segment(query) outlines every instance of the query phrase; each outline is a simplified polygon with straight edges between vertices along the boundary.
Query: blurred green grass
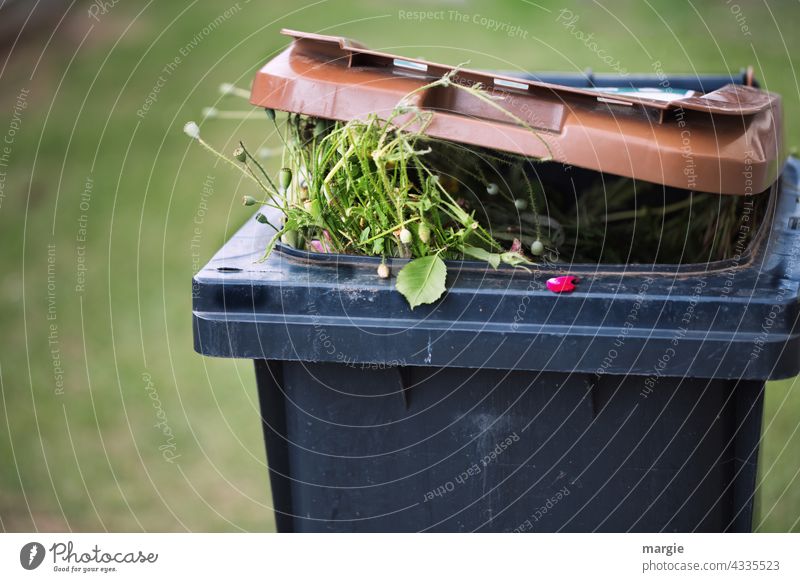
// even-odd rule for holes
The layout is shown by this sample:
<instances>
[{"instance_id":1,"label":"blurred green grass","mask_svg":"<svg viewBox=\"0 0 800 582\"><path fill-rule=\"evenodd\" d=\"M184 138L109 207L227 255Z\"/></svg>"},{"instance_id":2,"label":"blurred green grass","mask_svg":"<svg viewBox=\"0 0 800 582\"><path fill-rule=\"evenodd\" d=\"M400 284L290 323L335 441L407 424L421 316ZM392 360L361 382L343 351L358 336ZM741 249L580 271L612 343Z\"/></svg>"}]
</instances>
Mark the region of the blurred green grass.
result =
<instances>
[{"instance_id":1,"label":"blurred green grass","mask_svg":"<svg viewBox=\"0 0 800 582\"><path fill-rule=\"evenodd\" d=\"M562 5L546 1L458 2L323 1L305 6L288 2L150 3L144 8L121 2L94 22L80 5L66 16L48 45L46 36L15 47L0 71L0 130L5 130L19 90L30 89L20 131L15 140L0 216L3 270L0 281L2 415L9 428L0 437L0 528L7 530L269 530L274 528L251 363L201 358L192 351L190 279L193 274L249 215L237 203L247 188L182 136L181 126L219 99L217 86L226 81L246 87L258 67L287 43L277 32L284 27L351 36L374 48L478 67L517 70L608 71L596 53L554 21ZM578 27L630 72L653 72L655 61L668 72L727 72L752 63L763 86L784 96L788 145L798 143L799 88L791 57L800 45L790 26L800 15L797 3L741 4L747 36L727 4L618 1L604 4L581 2L568 7L579 19ZM793 380L768 385L758 495L757 527L763 531L799 531L800 507L800 390ZM227 152L239 137L252 145L264 145L264 122L229 123L211 120L202 123L204 136ZM521 26L525 39L448 17L451 10ZM175 464L164 460L153 393L174 436ZM86 289L76 291L80 216L86 214ZM48 244L55 245L55 271L51 277L57 318L48 321ZM445 10L445 19L423 22L400 17L399 10ZM59 347L65 381L63 395L56 394L51 349ZM143 117L136 116L161 75L166 77L154 103ZM200 204L204 181L214 183L205 211ZM79 206L88 178L92 178L89 208ZM228 10L231 14L206 35L202 30ZM172 72L163 70L176 56L182 59ZM47 343L55 323L58 344Z\"/></svg>"}]
</instances>

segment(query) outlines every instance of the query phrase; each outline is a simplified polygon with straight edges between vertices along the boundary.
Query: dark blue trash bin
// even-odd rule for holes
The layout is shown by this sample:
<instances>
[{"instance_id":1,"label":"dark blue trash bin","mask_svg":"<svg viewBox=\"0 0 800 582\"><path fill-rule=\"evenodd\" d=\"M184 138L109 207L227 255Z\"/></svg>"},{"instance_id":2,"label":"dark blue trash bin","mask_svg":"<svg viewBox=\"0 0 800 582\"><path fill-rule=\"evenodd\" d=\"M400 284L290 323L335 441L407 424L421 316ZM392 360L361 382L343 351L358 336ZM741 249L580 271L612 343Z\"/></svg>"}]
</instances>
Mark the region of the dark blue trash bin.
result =
<instances>
[{"instance_id":1,"label":"dark blue trash bin","mask_svg":"<svg viewBox=\"0 0 800 582\"><path fill-rule=\"evenodd\" d=\"M750 531L765 380L795 376L800 368L797 327L800 248L800 164L791 158L771 192L769 211L749 247L729 260L701 265L571 265L568 271L583 278L578 290L568 295L551 294L543 283L563 268L493 271L480 262L452 262L447 296L436 304L411 310L390 281L374 276L379 259L308 253L280 246L267 261L258 262L273 232L251 219L193 279L195 350L207 356L254 359L278 530L287 531Z\"/></svg>"}]
</instances>

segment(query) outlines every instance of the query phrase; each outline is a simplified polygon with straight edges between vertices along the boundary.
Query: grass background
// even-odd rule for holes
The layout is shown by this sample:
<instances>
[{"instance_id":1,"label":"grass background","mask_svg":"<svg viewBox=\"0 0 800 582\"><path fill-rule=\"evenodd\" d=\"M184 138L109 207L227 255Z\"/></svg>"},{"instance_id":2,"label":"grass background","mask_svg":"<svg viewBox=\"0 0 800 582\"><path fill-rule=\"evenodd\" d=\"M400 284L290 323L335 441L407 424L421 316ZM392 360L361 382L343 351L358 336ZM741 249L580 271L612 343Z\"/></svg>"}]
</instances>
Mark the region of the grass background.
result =
<instances>
[{"instance_id":1,"label":"grass background","mask_svg":"<svg viewBox=\"0 0 800 582\"><path fill-rule=\"evenodd\" d=\"M562 7L580 16L576 26L630 72L652 72L656 60L668 72L729 72L753 63L763 85L784 95L787 144L798 144L799 88L792 57L800 47L793 25L800 15L798 2L757 3L656 1L577 2L569 5L545 1L413 1L223 2L119 2L93 20L88 2L49 8L55 19L37 33L29 32L0 55L0 134L9 127L20 90L28 89L19 132L14 136L0 210L0 393L0 527L4 530L270 530L274 528L251 362L201 358L192 351L190 282L192 275L250 214L237 204L246 187L198 148L191 148L180 127L219 99L218 84L231 81L247 88L255 70L288 42L277 33L283 27L351 36L374 48L453 63L469 60L472 66L512 70L609 71L597 55L555 21ZM761 531L800 531L800 386L793 380L768 385L756 524ZM259 146L266 135L266 123L207 121L202 134L228 152L237 138ZM177 463L166 463L158 447L164 444L152 398L155 393L174 438ZM511 36L471 22L474 14L519 26L525 35ZM399 11L444 10L443 19L423 22L401 17ZM77 290L81 226L86 229L84 290ZM63 395L56 392L52 349L57 348L64 374ZM142 118L136 114L163 76L155 102ZM48 282L48 245L54 245L54 265ZM90 180L89 207L80 208ZM451 17L449 10L467 16L467 23ZM58 343L47 342L53 323ZM208 35L202 29L223 15Z\"/></svg>"}]
</instances>

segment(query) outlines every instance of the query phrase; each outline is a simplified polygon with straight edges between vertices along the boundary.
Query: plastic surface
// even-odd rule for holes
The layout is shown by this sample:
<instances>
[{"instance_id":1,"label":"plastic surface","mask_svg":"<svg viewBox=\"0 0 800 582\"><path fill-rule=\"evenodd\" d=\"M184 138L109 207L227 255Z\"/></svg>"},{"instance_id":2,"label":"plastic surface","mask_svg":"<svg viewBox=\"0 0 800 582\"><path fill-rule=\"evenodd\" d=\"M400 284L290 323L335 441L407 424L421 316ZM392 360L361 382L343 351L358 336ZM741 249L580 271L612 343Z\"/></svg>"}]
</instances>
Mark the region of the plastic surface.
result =
<instances>
[{"instance_id":1,"label":"plastic surface","mask_svg":"<svg viewBox=\"0 0 800 582\"><path fill-rule=\"evenodd\" d=\"M639 97L599 95L588 87L570 86L464 69L453 74L453 85L482 85L502 107L530 126L522 126L496 108L454 86L419 89L454 69L450 66L370 50L349 39L286 30L295 39L290 47L266 64L255 77L250 102L259 106L334 120L362 119L373 113L385 117L411 92L416 91L408 103L431 114L424 131L433 137L540 158L552 157L557 162L690 190L730 194L754 194L764 191L777 177L783 158L781 99L777 95L749 86L730 83L703 94L668 103ZM617 81L630 84L623 76Z\"/></svg>"},{"instance_id":2,"label":"plastic surface","mask_svg":"<svg viewBox=\"0 0 800 582\"><path fill-rule=\"evenodd\" d=\"M765 379L792 376L798 372L797 302L800 278L800 164L792 158L784 170L781 190L774 192L773 220L765 222L751 252L724 263L640 271L635 265L598 272L587 265L569 268L582 279L574 293L556 295L544 288L547 278L564 272L493 272L479 263L465 263L442 302L411 311L389 282L376 277L377 259L311 254L281 247L267 262L257 262L271 233L266 226L251 220L193 280L195 348L205 355L254 358L277 528L281 532L392 531L743 531L751 530Z\"/></svg>"},{"instance_id":3,"label":"plastic surface","mask_svg":"<svg viewBox=\"0 0 800 582\"><path fill-rule=\"evenodd\" d=\"M447 368L410 368L256 361L256 368L277 527L281 532L542 531L744 532L751 529L758 445L761 425L763 383L662 379L658 389L643 397L642 377L626 377Z\"/></svg>"},{"instance_id":4,"label":"plastic surface","mask_svg":"<svg viewBox=\"0 0 800 582\"><path fill-rule=\"evenodd\" d=\"M267 261L258 262L273 232L251 219L194 278L195 349L210 356L313 362L402 362L408 366L428 366L619 374L764 380L790 377L800 373L800 346L797 325L800 282L800 204L798 197L798 162L793 157L785 167L780 192L775 186L772 220L765 221L751 248L730 261L681 267L621 265L615 266L577 265L536 269L532 273L508 268L494 271L483 262L449 263L448 293L440 302L412 310L394 287L395 279L381 280L376 276L378 258L312 254L280 246ZM545 288L547 279L565 274L580 277L580 285L571 293L555 294ZM389 262L395 274L402 260ZM330 351L329 341L339 348Z\"/></svg>"}]
</instances>

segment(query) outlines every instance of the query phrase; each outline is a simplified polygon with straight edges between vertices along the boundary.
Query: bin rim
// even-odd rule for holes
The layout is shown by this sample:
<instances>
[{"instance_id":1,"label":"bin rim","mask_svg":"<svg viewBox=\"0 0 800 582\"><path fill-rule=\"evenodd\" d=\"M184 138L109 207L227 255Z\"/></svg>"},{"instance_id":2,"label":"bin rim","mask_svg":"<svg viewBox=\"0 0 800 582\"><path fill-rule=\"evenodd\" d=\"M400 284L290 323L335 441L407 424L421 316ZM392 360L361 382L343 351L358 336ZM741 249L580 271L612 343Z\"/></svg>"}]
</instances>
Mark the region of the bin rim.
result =
<instances>
[{"instance_id":1,"label":"bin rim","mask_svg":"<svg viewBox=\"0 0 800 582\"><path fill-rule=\"evenodd\" d=\"M645 272L583 272L576 292L556 295L545 289L546 269L500 277L487 272L453 271L448 293L440 302L411 310L389 280L378 279L374 271L340 264L334 268L302 263L277 252L260 262L271 229L251 218L192 279L195 349L205 355L254 359L335 362L404 361L404 365L556 371L592 374L602 367L605 374L652 376L652 363L673 350L676 337L681 347L658 376L767 380L791 377L800 372L800 200L800 161L791 157L783 172L782 187L777 190L768 230L748 263L735 268L693 274ZM331 355L320 342L324 336L346 351ZM620 353L606 368L603 362L611 349Z\"/></svg>"}]
</instances>

